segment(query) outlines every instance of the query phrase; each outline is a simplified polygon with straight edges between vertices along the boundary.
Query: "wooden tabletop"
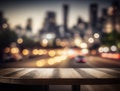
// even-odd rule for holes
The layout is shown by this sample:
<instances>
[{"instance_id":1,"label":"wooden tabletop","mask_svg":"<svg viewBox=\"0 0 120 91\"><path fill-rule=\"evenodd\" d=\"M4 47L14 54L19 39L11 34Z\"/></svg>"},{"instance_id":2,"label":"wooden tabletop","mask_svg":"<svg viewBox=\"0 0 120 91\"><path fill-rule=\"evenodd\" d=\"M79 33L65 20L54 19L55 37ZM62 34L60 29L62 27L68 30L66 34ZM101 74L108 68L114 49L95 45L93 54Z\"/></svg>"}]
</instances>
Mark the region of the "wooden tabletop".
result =
<instances>
[{"instance_id":1,"label":"wooden tabletop","mask_svg":"<svg viewBox=\"0 0 120 91\"><path fill-rule=\"evenodd\" d=\"M114 68L115 69L98 68L1 68L0 71L0 83L18 84L37 85L51 85L55 84L58 85L69 85L86 84L117 84L119 83L120 85L120 69Z\"/></svg>"}]
</instances>

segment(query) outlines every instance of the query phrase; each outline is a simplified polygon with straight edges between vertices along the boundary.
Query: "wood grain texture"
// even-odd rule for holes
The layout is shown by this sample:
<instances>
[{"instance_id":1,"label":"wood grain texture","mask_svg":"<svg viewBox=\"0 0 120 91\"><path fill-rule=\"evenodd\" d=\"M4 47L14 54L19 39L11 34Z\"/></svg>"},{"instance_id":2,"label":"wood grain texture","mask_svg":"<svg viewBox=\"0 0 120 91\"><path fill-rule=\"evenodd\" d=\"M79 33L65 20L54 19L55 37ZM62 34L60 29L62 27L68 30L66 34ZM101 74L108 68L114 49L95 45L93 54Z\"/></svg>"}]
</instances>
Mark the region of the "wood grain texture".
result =
<instances>
[{"instance_id":1,"label":"wood grain texture","mask_svg":"<svg viewBox=\"0 0 120 91\"><path fill-rule=\"evenodd\" d=\"M120 84L120 71L115 69L96 68L92 69L94 68L5 68L0 70L0 83L5 83L16 84L20 84L39 85L43 84L44 85L55 84L62 85L83 84L115 84Z\"/></svg>"}]
</instances>

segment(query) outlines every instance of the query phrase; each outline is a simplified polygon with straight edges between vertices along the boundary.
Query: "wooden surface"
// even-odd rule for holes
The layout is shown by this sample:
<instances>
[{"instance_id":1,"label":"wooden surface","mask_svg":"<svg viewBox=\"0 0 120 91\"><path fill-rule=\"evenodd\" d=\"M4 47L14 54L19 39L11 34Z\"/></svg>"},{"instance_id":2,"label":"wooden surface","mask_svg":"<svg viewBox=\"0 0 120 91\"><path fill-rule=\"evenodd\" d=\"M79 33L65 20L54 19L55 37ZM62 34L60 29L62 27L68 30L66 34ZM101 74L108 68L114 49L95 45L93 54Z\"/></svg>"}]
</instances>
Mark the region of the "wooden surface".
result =
<instances>
[{"instance_id":1,"label":"wooden surface","mask_svg":"<svg viewBox=\"0 0 120 91\"><path fill-rule=\"evenodd\" d=\"M85 84L117 84L119 83L120 85L120 69L114 69L96 68L3 68L1 69L0 70L0 83L18 84L26 85L24 84L31 85L55 85L53 84L60 85L75 85L80 84L84 85Z\"/></svg>"}]
</instances>

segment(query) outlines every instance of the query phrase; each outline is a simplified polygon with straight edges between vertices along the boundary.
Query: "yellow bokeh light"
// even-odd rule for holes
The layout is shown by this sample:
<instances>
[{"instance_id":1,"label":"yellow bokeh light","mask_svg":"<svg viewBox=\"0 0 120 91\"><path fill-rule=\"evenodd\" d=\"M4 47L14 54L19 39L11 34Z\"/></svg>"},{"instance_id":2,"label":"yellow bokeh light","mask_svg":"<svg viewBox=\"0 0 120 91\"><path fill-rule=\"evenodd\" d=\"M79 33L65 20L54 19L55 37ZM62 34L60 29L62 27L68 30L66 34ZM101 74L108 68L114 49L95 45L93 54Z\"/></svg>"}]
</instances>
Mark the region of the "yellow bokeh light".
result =
<instances>
[{"instance_id":1,"label":"yellow bokeh light","mask_svg":"<svg viewBox=\"0 0 120 91\"><path fill-rule=\"evenodd\" d=\"M23 55L28 55L29 54L29 50L28 49L24 49L22 52Z\"/></svg>"},{"instance_id":2,"label":"yellow bokeh light","mask_svg":"<svg viewBox=\"0 0 120 91\"><path fill-rule=\"evenodd\" d=\"M105 27L105 32L107 33L111 33L113 31L113 27L112 23L107 23Z\"/></svg>"},{"instance_id":3,"label":"yellow bokeh light","mask_svg":"<svg viewBox=\"0 0 120 91\"><path fill-rule=\"evenodd\" d=\"M82 49L82 54L88 54L89 52L89 50L87 49Z\"/></svg>"},{"instance_id":4,"label":"yellow bokeh light","mask_svg":"<svg viewBox=\"0 0 120 91\"><path fill-rule=\"evenodd\" d=\"M41 55L45 54L44 53L44 51L40 49L39 51L38 49L38 54Z\"/></svg>"},{"instance_id":5,"label":"yellow bokeh light","mask_svg":"<svg viewBox=\"0 0 120 91\"><path fill-rule=\"evenodd\" d=\"M47 39L43 39L42 42L41 46L42 45L44 47L46 47L48 44L48 40Z\"/></svg>"},{"instance_id":6,"label":"yellow bokeh light","mask_svg":"<svg viewBox=\"0 0 120 91\"><path fill-rule=\"evenodd\" d=\"M47 54L47 50L43 50L43 54Z\"/></svg>"},{"instance_id":7,"label":"yellow bokeh light","mask_svg":"<svg viewBox=\"0 0 120 91\"><path fill-rule=\"evenodd\" d=\"M63 60L66 60L67 58L67 56L63 56L65 55L61 56L62 61Z\"/></svg>"},{"instance_id":8,"label":"yellow bokeh light","mask_svg":"<svg viewBox=\"0 0 120 91\"><path fill-rule=\"evenodd\" d=\"M60 55L62 54L62 50L57 50L57 54Z\"/></svg>"},{"instance_id":9,"label":"yellow bokeh light","mask_svg":"<svg viewBox=\"0 0 120 91\"><path fill-rule=\"evenodd\" d=\"M51 58L52 57L56 55L55 51L54 50L50 50L48 54Z\"/></svg>"},{"instance_id":10,"label":"yellow bokeh light","mask_svg":"<svg viewBox=\"0 0 120 91\"><path fill-rule=\"evenodd\" d=\"M51 58L52 59L48 59L48 64L51 65L55 64L55 61Z\"/></svg>"},{"instance_id":11,"label":"yellow bokeh light","mask_svg":"<svg viewBox=\"0 0 120 91\"><path fill-rule=\"evenodd\" d=\"M74 41L74 42L76 46L80 46L81 42L80 38L76 38Z\"/></svg>"},{"instance_id":12,"label":"yellow bokeh light","mask_svg":"<svg viewBox=\"0 0 120 91\"><path fill-rule=\"evenodd\" d=\"M18 38L17 42L18 44L22 44L23 43L23 39L22 38Z\"/></svg>"},{"instance_id":13,"label":"yellow bokeh light","mask_svg":"<svg viewBox=\"0 0 120 91\"><path fill-rule=\"evenodd\" d=\"M58 63L62 61L60 57L56 57L54 58L55 62L59 62Z\"/></svg>"},{"instance_id":14,"label":"yellow bokeh light","mask_svg":"<svg viewBox=\"0 0 120 91\"><path fill-rule=\"evenodd\" d=\"M38 50L36 49L35 49L32 51L33 55L37 55L38 54Z\"/></svg>"},{"instance_id":15,"label":"yellow bokeh light","mask_svg":"<svg viewBox=\"0 0 120 91\"><path fill-rule=\"evenodd\" d=\"M19 50L16 46L15 48L11 48L11 53L14 54L19 52Z\"/></svg>"},{"instance_id":16,"label":"yellow bokeh light","mask_svg":"<svg viewBox=\"0 0 120 91\"><path fill-rule=\"evenodd\" d=\"M82 48L87 48L87 43L81 43L80 46Z\"/></svg>"},{"instance_id":17,"label":"yellow bokeh light","mask_svg":"<svg viewBox=\"0 0 120 91\"><path fill-rule=\"evenodd\" d=\"M45 65L45 61L43 60L38 61L36 62L36 66L41 67Z\"/></svg>"},{"instance_id":18,"label":"yellow bokeh light","mask_svg":"<svg viewBox=\"0 0 120 91\"><path fill-rule=\"evenodd\" d=\"M59 57L55 57L53 58L54 62L60 62L59 59Z\"/></svg>"}]
</instances>

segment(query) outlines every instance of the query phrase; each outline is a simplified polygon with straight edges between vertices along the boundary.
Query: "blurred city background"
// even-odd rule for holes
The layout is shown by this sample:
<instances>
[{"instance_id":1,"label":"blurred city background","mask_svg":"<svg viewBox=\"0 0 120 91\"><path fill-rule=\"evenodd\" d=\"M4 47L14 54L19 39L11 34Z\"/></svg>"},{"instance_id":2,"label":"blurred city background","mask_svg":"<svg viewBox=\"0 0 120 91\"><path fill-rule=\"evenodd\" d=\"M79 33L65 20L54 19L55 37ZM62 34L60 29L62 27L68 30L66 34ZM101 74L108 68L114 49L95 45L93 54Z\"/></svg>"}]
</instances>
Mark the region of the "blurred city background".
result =
<instances>
[{"instance_id":1,"label":"blurred city background","mask_svg":"<svg viewBox=\"0 0 120 91\"><path fill-rule=\"evenodd\" d=\"M53 0L49 1L45 0L37 1L38 0L31 1L27 0L23 1L14 0L9 1L3 0L5 1L0 1L0 67L120 67L120 4L119 0L90 0L92 1L84 0L65 0L67 1ZM84 57L86 61L81 63L75 61L78 56Z\"/></svg>"}]
</instances>

